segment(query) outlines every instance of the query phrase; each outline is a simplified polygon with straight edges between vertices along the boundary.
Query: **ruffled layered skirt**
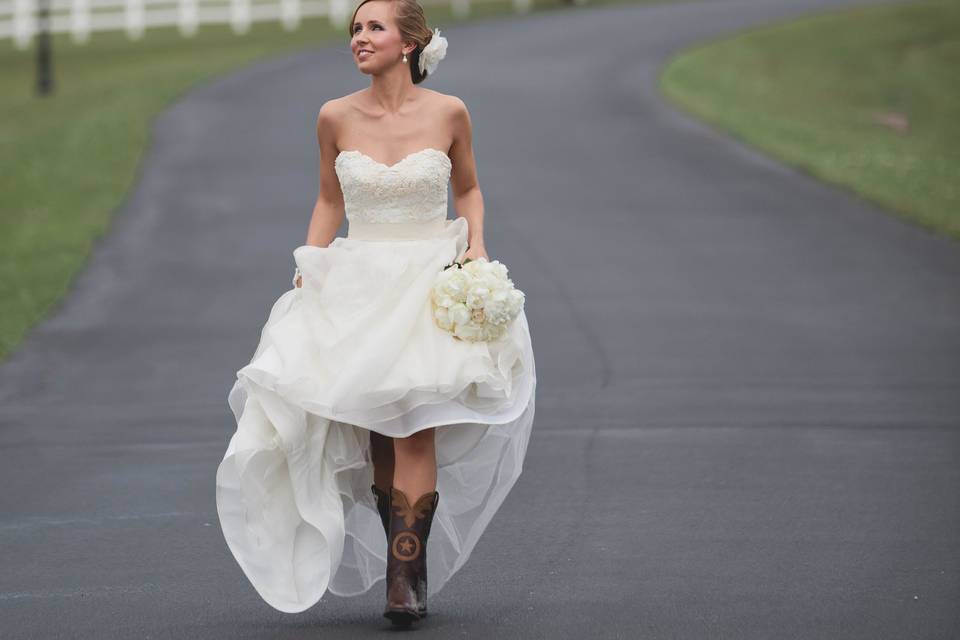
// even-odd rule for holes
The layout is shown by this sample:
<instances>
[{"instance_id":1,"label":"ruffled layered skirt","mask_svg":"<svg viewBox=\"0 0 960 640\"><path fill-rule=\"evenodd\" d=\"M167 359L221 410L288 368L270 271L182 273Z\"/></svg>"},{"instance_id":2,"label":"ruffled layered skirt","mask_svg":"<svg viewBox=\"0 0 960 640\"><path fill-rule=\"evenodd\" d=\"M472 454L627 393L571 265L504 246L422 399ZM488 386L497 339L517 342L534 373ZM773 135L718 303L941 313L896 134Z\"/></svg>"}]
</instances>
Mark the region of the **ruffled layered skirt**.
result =
<instances>
[{"instance_id":1,"label":"ruffled layered skirt","mask_svg":"<svg viewBox=\"0 0 960 640\"><path fill-rule=\"evenodd\" d=\"M533 420L536 378L531 339L526 317L522 312L498 342L461 342L433 324L429 299L433 281L443 267L463 255L468 242L465 218L424 223L351 223L347 238L337 237L328 247L300 246L293 253L303 284L282 294L272 307L251 362L239 370L227 401L238 424L216 473L216 506L227 545L260 597L280 612L301 612L316 603L327 590L341 597L362 594L385 576L387 544L372 493L373 469L370 453L370 431L401 438L435 426L439 500L427 552L430 594L437 592L464 563L521 472Z\"/></svg>"}]
</instances>

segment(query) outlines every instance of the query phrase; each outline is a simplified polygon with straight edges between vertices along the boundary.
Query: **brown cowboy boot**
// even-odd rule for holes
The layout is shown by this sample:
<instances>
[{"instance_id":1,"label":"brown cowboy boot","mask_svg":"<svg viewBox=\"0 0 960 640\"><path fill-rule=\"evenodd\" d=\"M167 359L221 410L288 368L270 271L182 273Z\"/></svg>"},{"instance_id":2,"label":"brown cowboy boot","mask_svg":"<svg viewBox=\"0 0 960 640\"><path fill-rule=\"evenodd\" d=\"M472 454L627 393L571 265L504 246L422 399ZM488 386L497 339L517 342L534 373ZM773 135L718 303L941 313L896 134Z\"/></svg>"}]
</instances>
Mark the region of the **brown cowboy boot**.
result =
<instances>
[{"instance_id":1,"label":"brown cowboy boot","mask_svg":"<svg viewBox=\"0 0 960 640\"><path fill-rule=\"evenodd\" d=\"M385 535L389 537L390 501L390 497L389 493L383 491L374 484L371 487L372 492L376 497L377 509L380 515L383 525L385 531ZM418 591L418 612L421 617L426 617L427 615L425 574L421 583L421 587ZM427 535L429 535L429 525L428 527Z\"/></svg>"},{"instance_id":2,"label":"brown cowboy boot","mask_svg":"<svg viewBox=\"0 0 960 640\"><path fill-rule=\"evenodd\" d=\"M387 602L384 615L397 625L407 625L422 618L420 611L426 611L426 543L439 495L436 491L426 492L411 506L405 494L395 487L391 487L387 566Z\"/></svg>"}]
</instances>

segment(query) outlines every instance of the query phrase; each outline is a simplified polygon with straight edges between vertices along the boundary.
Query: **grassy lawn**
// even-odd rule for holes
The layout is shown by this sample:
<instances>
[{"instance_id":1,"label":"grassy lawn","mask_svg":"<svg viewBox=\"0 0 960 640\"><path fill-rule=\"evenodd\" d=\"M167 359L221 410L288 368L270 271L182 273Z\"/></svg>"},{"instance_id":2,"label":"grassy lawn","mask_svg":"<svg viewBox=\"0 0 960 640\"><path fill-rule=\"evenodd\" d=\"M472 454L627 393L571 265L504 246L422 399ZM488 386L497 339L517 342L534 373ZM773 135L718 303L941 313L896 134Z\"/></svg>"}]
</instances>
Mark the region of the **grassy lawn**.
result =
<instances>
[{"instance_id":1,"label":"grassy lawn","mask_svg":"<svg viewBox=\"0 0 960 640\"><path fill-rule=\"evenodd\" d=\"M139 162L149 142L150 125L154 117L186 90L215 76L269 56L336 43L348 47L346 29L333 30L325 18L305 19L298 30L286 33L278 23L254 23L247 35L236 36L225 26L203 25L195 38L182 38L174 28L147 30L143 39L132 43L121 33L94 33L86 45L74 45L66 35L54 38L55 97L39 98L33 95L34 51L17 51L11 41L0 41L0 263L0 360L9 355L26 333L67 292L75 274L83 266L98 237L108 229L112 217L137 179ZM473 4L469 20L512 14L511 2L496 0ZM429 23L441 27L458 22L445 7L426 6ZM534 0L533 11L566 9L570 6L560 0ZM632 0L592 0L591 4L615 4Z\"/></svg>"},{"instance_id":2,"label":"grassy lawn","mask_svg":"<svg viewBox=\"0 0 960 640\"><path fill-rule=\"evenodd\" d=\"M683 52L662 69L661 90L673 103L787 163L827 181L841 185L933 231L960 240L960 3L939 1L847 10L755 29Z\"/></svg>"}]
</instances>

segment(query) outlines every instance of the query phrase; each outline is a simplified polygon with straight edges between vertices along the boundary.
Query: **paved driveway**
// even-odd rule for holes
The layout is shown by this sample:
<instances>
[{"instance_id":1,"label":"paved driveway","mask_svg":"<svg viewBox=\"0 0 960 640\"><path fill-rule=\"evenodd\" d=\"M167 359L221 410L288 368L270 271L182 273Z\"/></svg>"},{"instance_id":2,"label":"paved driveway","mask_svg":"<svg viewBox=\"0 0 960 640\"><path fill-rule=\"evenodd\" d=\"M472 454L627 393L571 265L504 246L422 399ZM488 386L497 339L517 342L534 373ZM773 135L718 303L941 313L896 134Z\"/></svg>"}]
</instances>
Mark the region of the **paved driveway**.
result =
<instances>
[{"instance_id":1,"label":"paved driveway","mask_svg":"<svg viewBox=\"0 0 960 640\"><path fill-rule=\"evenodd\" d=\"M672 51L750 25L841 4L824 0L718 0L566 11L444 29L451 46L430 87L461 96L472 109L479 173L487 207L487 245L525 291L538 366L538 413L523 476L462 571L434 598L419 637L748 639L956 638L960 595L960 249L837 189L787 169L669 108L656 92L656 73ZM327 595L315 608L294 616L280 614L261 601L231 557L220 532L214 504L214 472L234 428L225 399L235 371L249 359L270 304L287 287L316 193L315 113L324 100L364 87L344 44L268 61L191 92L157 121L141 180L69 296L0 369L0 636L12 638L355 638L382 632L382 588L348 600Z\"/></svg>"}]
</instances>

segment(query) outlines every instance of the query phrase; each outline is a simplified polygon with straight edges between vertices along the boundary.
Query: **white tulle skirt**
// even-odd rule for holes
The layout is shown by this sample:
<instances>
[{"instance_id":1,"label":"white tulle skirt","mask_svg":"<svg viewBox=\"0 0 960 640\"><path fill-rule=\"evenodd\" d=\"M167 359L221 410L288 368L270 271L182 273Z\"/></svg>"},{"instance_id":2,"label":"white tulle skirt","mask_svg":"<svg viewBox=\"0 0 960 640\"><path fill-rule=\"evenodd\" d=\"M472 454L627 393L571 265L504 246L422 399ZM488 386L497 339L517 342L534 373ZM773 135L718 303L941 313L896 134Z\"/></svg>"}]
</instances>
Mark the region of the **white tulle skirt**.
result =
<instances>
[{"instance_id":1,"label":"white tulle skirt","mask_svg":"<svg viewBox=\"0 0 960 640\"><path fill-rule=\"evenodd\" d=\"M229 548L252 585L266 602L282 612L301 612L316 603L327 590L341 597L362 594L385 576L387 546L373 494L369 431L402 438L435 426L439 500L427 552L430 595L438 591L464 563L521 472L534 417L536 373L526 315L519 315L504 338L492 343L459 341L433 324L428 295L437 272L467 250L467 222L462 218L426 223L351 223L347 238L338 237L327 247L299 246L293 256L303 276L302 286L283 293L272 307L251 362L239 370L227 400L238 424L216 474L216 502L222 530Z\"/></svg>"}]
</instances>

